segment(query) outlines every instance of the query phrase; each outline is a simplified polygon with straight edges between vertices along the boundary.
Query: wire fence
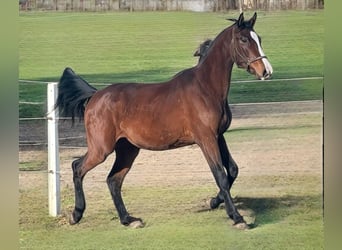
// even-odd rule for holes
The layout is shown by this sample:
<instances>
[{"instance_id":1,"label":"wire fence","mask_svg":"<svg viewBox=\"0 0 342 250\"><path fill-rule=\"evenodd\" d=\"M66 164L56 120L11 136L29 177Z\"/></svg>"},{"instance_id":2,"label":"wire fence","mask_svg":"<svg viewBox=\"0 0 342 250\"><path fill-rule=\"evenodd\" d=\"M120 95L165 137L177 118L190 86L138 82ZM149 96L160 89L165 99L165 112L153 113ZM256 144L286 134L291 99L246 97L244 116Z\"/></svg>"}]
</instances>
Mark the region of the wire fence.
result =
<instances>
[{"instance_id":1,"label":"wire fence","mask_svg":"<svg viewBox=\"0 0 342 250\"><path fill-rule=\"evenodd\" d=\"M253 116L259 116L285 113L312 112L322 112L322 100L309 100L307 101L275 102L259 103L241 103L229 104L234 118L241 118ZM21 150L32 149L46 149L47 145L47 115L40 117L19 117L19 146ZM83 121L77 122L72 127L68 117L59 117L59 140L61 148L78 148L86 147L85 140L85 131ZM19 106L31 106L38 107L46 112L46 102L25 100L26 101L19 101ZM322 80L324 77L304 77L302 78L274 79L268 80L268 82L279 81L287 82L296 81L294 82L309 80ZM47 86L48 82L41 81L19 80L19 83L24 84L37 84ZM244 81L232 81L232 83L239 84L251 84L261 82L257 80L246 80ZM91 85L98 86L107 86L111 84L97 83L91 83Z\"/></svg>"}]
</instances>

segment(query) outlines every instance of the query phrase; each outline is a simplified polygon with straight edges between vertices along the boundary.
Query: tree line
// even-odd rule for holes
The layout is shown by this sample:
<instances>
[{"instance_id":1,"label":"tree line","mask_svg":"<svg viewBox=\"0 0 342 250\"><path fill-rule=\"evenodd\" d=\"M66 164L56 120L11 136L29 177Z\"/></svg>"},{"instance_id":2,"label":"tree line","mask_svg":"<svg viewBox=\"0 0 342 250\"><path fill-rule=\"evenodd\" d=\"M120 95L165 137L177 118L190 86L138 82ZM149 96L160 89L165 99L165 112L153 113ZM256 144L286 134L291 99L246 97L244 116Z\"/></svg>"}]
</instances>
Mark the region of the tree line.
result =
<instances>
[{"instance_id":1,"label":"tree line","mask_svg":"<svg viewBox=\"0 0 342 250\"><path fill-rule=\"evenodd\" d=\"M240 10L240 11L253 9L256 10L271 10L294 9L298 9L302 10L309 9L319 9L324 8L324 0L19 0L19 8L24 11L35 10L77 11L129 11L159 10L163 11L172 10L213 11L217 11Z\"/></svg>"}]
</instances>

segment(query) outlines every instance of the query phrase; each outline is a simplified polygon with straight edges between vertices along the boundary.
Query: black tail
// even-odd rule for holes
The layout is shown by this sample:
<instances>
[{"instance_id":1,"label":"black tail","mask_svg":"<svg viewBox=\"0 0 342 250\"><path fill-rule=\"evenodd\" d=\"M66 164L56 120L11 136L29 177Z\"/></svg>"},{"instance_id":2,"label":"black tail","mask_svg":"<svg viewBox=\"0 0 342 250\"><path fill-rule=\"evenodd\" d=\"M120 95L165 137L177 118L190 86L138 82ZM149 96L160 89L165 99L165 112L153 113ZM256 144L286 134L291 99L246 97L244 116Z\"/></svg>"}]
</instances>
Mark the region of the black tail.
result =
<instances>
[{"instance_id":1,"label":"black tail","mask_svg":"<svg viewBox=\"0 0 342 250\"><path fill-rule=\"evenodd\" d=\"M80 77L70 68L65 68L62 76L59 81L58 86L58 95L56 103L54 108L59 108L59 112L60 116L72 118L72 123L74 124L75 117L79 117L80 121L84 116L85 106L89 100L97 90Z\"/></svg>"}]
</instances>

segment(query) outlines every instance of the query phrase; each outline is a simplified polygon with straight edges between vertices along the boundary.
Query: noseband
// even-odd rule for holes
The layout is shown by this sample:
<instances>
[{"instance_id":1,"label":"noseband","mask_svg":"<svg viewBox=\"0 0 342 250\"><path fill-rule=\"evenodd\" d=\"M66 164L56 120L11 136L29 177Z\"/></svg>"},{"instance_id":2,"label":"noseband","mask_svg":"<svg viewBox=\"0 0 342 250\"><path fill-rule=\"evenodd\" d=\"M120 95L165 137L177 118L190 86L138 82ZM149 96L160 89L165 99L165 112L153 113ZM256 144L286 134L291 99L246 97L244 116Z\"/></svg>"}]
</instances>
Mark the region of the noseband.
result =
<instances>
[{"instance_id":1,"label":"noseband","mask_svg":"<svg viewBox=\"0 0 342 250\"><path fill-rule=\"evenodd\" d=\"M247 66L247 71L249 71L250 67L250 65L254 62L262 59L265 58L267 59L267 56L261 56L257 57L251 60L247 60L247 64L246 62Z\"/></svg>"},{"instance_id":2,"label":"noseband","mask_svg":"<svg viewBox=\"0 0 342 250\"><path fill-rule=\"evenodd\" d=\"M267 56L260 56L258 57L257 57L251 60L247 60L247 66L249 67L251 63L253 63L254 62L262 59L265 58L267 59Z\"/></svg>"}]
</instances>

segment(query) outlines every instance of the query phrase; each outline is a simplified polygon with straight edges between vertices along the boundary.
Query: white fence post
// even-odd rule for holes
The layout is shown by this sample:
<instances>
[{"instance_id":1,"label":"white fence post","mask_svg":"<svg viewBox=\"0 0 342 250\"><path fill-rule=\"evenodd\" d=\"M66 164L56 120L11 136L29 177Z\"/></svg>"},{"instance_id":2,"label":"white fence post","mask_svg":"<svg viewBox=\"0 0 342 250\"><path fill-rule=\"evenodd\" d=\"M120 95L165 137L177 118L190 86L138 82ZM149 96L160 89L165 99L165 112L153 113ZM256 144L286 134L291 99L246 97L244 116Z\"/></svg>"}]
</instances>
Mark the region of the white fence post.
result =
<instances>
[{"instance_id":1,"label":"white fence post","mask_svg":"<svg viewBox=\"0 0 342 250\"><path fill-rule=\"evenodd\" d=\"M60 177L59 154L58 131L58 121L57 114L58 110L55 110L54 107L57 97L58 93L57 83L48 83L47 90L47 110L48 138L48 176L49 210L49 214L54 217L60 214Z\"/></svg>"}]
</instances>

